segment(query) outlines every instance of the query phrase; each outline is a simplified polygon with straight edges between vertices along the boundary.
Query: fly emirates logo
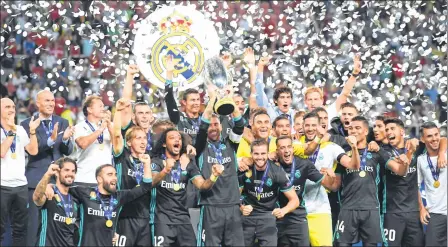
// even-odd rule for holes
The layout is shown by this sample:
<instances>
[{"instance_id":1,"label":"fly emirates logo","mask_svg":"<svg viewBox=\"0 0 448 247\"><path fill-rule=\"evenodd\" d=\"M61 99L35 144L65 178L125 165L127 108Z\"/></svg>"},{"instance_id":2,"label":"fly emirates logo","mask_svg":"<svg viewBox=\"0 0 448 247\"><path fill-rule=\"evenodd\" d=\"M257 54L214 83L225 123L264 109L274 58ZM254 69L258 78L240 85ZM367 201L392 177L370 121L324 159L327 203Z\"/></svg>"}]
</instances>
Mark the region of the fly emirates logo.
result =
<instances>
[{"instance_id":1,"label":"fly emirates logo","mask_svg":"<svg viewBox=\"0 0 448 247\"><path fill-rule=\"evenodd\" d=\"M99 204L100 208L98 211L98 209L94 209L90 207L88 207L88 215L91 215L104 217L105 215L105 213L103 209L101 203L100 205ZM115 218L116 216L116 211L113 211L112 213L112 217ZM105 206L105 210L108 210L109 208L109 206Z\"/></svg>"},{"instance_id":2,"label":"fly emirates logo","mask_svg":"<svg viewBox=\"0 0 448 247\"><path fill-rule=\"evenodd\" d=\"M218 160L216 158L208 156L207 161L210 164L219 164ZM231 162L231 157L224 157L222 161L221 165L224 164Z\"/></svg>"},{"instance_id":3,"label":"fly emirates logo","mask_svg":"<svg viewBox=\"0 0 448 247\"><path fill-rule=\"evenodd\" d=\"M171 189L175 189L174 186L175 188L175 183L163 181L161 182L161 186L162 188ZM185 183L179 183L179 189L185 189L186 185Z\"/></svg>"},{"instance_id":4,"label":"fly emirates logo","mask_svg":"<svg viewBox=\"0 0 448 247\"><path fill-rule=\"evenodd\" d=\"M53 219L55 221L64 223L66 222L66 218L68 217L61 215L57 213L55 213ZM72 223L73 225L76 221L76 218L73 218L73 212L70 212L70 217L67 218L70 218Z\"/></svg>"}]
</instances>

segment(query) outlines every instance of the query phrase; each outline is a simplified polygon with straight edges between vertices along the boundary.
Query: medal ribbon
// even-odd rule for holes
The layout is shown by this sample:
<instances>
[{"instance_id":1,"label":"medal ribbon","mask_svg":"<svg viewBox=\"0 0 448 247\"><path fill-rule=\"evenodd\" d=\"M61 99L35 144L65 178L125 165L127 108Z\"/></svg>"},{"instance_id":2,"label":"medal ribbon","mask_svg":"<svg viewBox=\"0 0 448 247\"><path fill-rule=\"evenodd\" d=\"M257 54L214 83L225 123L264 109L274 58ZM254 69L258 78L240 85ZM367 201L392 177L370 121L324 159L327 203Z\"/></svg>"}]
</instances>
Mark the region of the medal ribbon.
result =
<instances>
[{"instance_id":1,"label":"medal ribbon","mask_svg":"<svg viewBox=\"0 0 448 247\"><path fill-rule=\"evenodd\" d=\"M367 150L369 149L365 148L363 152L363 154L361 158L360 171L365 171L366 162L367 156Z\"/></svg>"},{"instance_id":2,"label":"medal ribbon","mask_svg":"<svg viewBox=\"0 0 448 247\"><path fill-rule=\"evenodd\" d=\"M295 177L296 164L295 163L295 159L293 156L292 169L291 167L290 178L290 184L293 185Z\"/></svg>"},{"instance_id":3,"label":"medal ribbon","mask_svg":"<svg viewBox=\"0 0 448 247\"><path fill-rule=\"evenodd\" d=\"M171 180L175 182L177 184L179 184L181 173L181 164L178 162L176 162L178 166L178 168L176 170L174 169L171 170Z\"/></svg>"},{"instance_id":4,"label":"medal ribbon","mask_svg":"<svg viewBox=\"0 0 448 247\"><path fill-rule=\"evenodd\" d=\"M261 193L265 182L266 182L267 176L269 169L270 165L269 160L266 167L266 168L261 179L261 181L259 185L256 189L257 193L259 194ZM255 165L253 165L254 173L254 182L256 179L256 172Z\"/></svg>"},{"instance_id":5,"label":"medal ribbon","mask_svg":"<svg viewBox=\"0 0 448 247\"><path fill-rule=\"evenodd\" d=\"M151 133L147 133L147 142L146 151L151 151L152 149L152 142Z\"/></svg>"},{"instance_id":6,"label":"medal ribbon","mask_svg":"<svg viewBox=\"0 0 448 247\"><path fill-rule=\"evenodd\" d=\"M16 140L17 134L16 137L15 135L12 143L10 147L11 152L14 153L15 153L16 149ZM5 129L2 128L3 131L5 135L5 137L7 137L7 133Z\"/></svg>"},{"instance_id":7,"label":"medal ribbon","mask_svg":"<svg viewBox=\"0 0 448 247\"><path fill-rule=\"evenodd\" d=\"M112 216L112 213L115 206L114 202L114 198L113 195L110 195L109 205L107 208L109 210L106 210L106 204L105 203L101 198L100 194L98 190L98 187L95 188L96 195L102 206L102 210L104 211L104 216L105 216L107 220L111 220Z\"/></svg>"},{"instance_id":8,"label":"medal ribbon","mask_svg":"<svg viewBox=\"0 0 448 247\"><path fill-rule=\"evenodd\" d=\"M309 156L309 157L308 159L313 162L314 165L317 159L320 148L320 144L319 144L316 149L314 153L312 154L314 155Z\"/></svg>"},{"instance_id":9,"label":"medal ribbon","mask_svg":"<svg viewBox=\"0 0 448 247\"><path fill-rule=\"evenodd\" d=\"M427 155L427 159L429 167L431 171L433 177L435 181L438 181L439 177L440 169L438 168L436 169L431 160L428 154Z\"/></svg>"},{"instance_id":10,"label":"medal ribbon","mask_svg":"<svg viewBox=\"0 0 448 247\"><path fill-rule=\"evenodd\" d=\"M53 124L53 120L52 118L49 122L49 126L47 129L47 127L44 122L45 121L41 121L43 127L46 133L47 137L51 137L53 130L54 126Z\"/></svg>"},{"instance_id":11,"label":"medal ribbon","mask_svg":"<svg viewBox=\"0 0 448 247\"><path fill-rule=\"evenodd\" d=\"M210 143L210 145L213 149L215 153L216 158L219 164L222 165L223 161L223 159L221 147L221 143L219 141L218 145L218 149L214 144Z\"/></svg>"},{"instance_id":12,"label":"medal ribbon","mask_svg":"<svg viewBox=\"0 0 448 247\"><path fill-rule=\"evenodd\" d=\"M199 126L200 128L201 120L199 116L198 120L194 121L196 120L190 119L190 120L193 126L193 128L197 133L199 130Z\"/></svg>"},{"instance_id":13,"label":"medal ribbon","mask_svg":"<svg viewBox=\"0 0 448 247\"><path fill-rule=\"evenodd\" d=\"M343 136L345 137L345 135L344 128L341 126L339 126L338 129L339 133Z\"/></svg>"},{"instance_id":14,"label":"medal ribbon","mask_svg":"<svg viewBox=\"0 0 448 247\"><path fill-rule=\"evenodd\" d=\"M69 193L67 199L67 204L64 199L64 198L57 187L55 186L54 185L54 190L58 195L61 200L66 216L70 218L71 217L70 214L72 211L73 206L72 203L71 196Z\"/></svg>"},{"instance_id":15,"label":"medal ribbon","mask_svg":"<svg viewBox=\"0 0 448 247\"><path fill-rule=\"evenodd\" d=\"M137 184L140 185L141 181L142 181L143 173L143 166L141 162L139 163L135 162L132 156L130 156L130 159L133 165L133 169Z\"/></svg>"},{"instance_id":16,"label":"medal ribbon","mask_svg":"<svg viewBox=\"0 0 448 247\"><path fill-rule=\"evenodd\" d=\"M97 139L99 144L102 144L103 142L103 133L101 133L98 137ZM92 132L95 132L95 130L93 126L86 120L85 121L90 128Z\"/></svg>"}]
</instances>

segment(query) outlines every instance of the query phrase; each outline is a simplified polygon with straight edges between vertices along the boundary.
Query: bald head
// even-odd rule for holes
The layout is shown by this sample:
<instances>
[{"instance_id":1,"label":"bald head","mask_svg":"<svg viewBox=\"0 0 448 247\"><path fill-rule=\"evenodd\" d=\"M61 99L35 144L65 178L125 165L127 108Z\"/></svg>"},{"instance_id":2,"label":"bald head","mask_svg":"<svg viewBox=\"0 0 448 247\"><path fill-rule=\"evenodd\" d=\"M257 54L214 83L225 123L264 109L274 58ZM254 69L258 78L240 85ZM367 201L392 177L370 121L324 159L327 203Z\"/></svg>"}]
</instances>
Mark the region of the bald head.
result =
<instances>
[{"instance_id":1,"label":"bald head","mask_svg":"<svg viewBox=\"0 0 448 247\"><path fill-rule=\"evenodd\" d=\"M15 105L13 101L11 99L7 98L2 98L0 102L1 102L1 110L0 115L1 113L1 119L4 120L8 119L12 117L15 118Z\"/></svg>"},{"instance_id":2,"label":"bald head","mask_svg":"<svg viewBox=\"0 0 448 247\"><path fill-rule=\"evenodd\" d=\"M45 117L48 117L53 114L55 106L55 100L54 96L52 92L47 90L42 90L37 93L36 99L36 103L38 110L39 108L39 113Z\"/></svg>"}]
</instances>

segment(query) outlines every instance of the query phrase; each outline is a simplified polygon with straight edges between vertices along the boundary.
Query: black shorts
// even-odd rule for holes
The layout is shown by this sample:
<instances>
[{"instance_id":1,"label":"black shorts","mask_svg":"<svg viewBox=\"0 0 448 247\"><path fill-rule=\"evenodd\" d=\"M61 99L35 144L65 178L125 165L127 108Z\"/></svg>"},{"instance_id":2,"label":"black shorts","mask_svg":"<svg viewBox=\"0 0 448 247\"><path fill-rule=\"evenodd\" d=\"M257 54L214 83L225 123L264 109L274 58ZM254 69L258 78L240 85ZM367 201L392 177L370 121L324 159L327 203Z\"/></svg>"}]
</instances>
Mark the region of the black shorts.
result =
<instances>
[{"instance_id":1,"label":"black shorts","mask_svg":"<svg viewBox=\"0 0 448 247\"><path fill-rule=\"evenodd\" d=\"M206 205L201 208L197 234L197 246L212 246L210 247L219 246L244 246L242 221L241 218L242 216L238 205L222 206L214 206Z\"/></svg>"},{"instance_id":2,"label":"black shorts","mask_svg":"<svg viewBox=\"0 0 448 247\"><path fill-rule=\"evenodd\" d=\"M277 235L276 218L268 212L265 216L244 216L243 219L244 244L244 246L253 246L256 238L258 241L259 246L277 246Z\"/></svg>"},{"instance_id":3,"label":"black shorts","mask_svg":"<svg viewBox=\"0 0 448 247\"><path fill-rule=\"evenodd\" d=\"M290 223L277 223L278 233L278 246L284 247L289 246L293 247L294 246L310 246L309 236L308 221L304 218L302 222Z\"/></svg>"},{"instance_id":4,"label":"black shorts","mask_svg":"<svg viewBox=\"0 0 448 247\"><path fill-rule=\"evenodd\" d=\"M420 215L418 211L417 212L395 213L388 213L384 214L384 233L387 243L384 243L384 246L424 246L424 238L423 227L420 221Z\"/></svg>"},{"instance_id":5,"label":"black shorts","mask_svg":"<svg viewBox=\"0 0 448 247\"><path fill-rule=\"evenodd\" d=\"M151 231L149 222L149 218L119 218L117 226L117 234L119 235L118 244L117 246L150 246L152 242L151 237Z\"/></svg>"},{"instance_id":6,"label":"black shorts","mask_svg":"<svg viewBox=\"0 0 448 247\"><path fill-rule=\"evenodd\" d=\"M425 239L426 246L447 246L447 215L438 214L430 213L430 217L428 227L427 225Z\"/></svg>"},{"instance_id":7,"label":"black shorts","mask_svg":"<svg viewBox=\"0 0 448 247\"><path fill-rule=\"evenodd\" d=\"M341 209L336 226L336 230L334 234L334 241L339 244L343 245L356 243L361 240L365 243L382 243L384 242L382 226L379 210L347 210Z\"/></svg>"},{"instance_id":8,"label":"black shorts","mask_svg":"<svg viewBox=\"0 0 448 247\"><path fill-rule=\"evenodd\" d=\"M195 236L194 231L191 224L175 224L177 225L167 224L158 223L154 225L154 229L153 246L184 246L189 247L196 246L196 240Z\"/></svg>"}]
</instances>

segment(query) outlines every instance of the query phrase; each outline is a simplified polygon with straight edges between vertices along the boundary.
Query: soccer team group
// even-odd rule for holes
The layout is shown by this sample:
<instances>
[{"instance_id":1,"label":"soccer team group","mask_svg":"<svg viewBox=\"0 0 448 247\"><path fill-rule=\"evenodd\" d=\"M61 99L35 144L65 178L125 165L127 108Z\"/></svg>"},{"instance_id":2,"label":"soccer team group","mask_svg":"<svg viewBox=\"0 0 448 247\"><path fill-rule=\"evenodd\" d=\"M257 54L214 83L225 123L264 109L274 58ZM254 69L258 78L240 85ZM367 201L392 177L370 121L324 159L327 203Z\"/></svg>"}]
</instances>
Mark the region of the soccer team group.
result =
<instances>
[{"instance_id":1,"label":"soccer team group","mask_svg":"<svg viewBox=\"0 0 448 247\"><path fill-rule=\"evenodd\" d=\"M155 118L149 105L144 102L132 101L134 77L140 72L136 65L129 65L121 99L117 100L113 118L99 96L88 96L82 106L86 120L74 126L53 113L55 104L54 95L49 91L40 91L36 97L39 112L19 125L15 125L15 103L7 98L1 99L1 230L2 240L6 227L11 226L13 245L62 246L288 246L349 246L360 241L366 246L447 246L447 143L436 124L429 122L421 123L419 139L405 139L405 126L400 119L378 116L373 122L360 115L355 105L347 101L361 69L360 57L355 57L352 74L334 103L325 107L321 88L309 87L304 94L306 110L292 110L293 91L287 86L276 87L272 105L264 91L263 72L270 59L262 57L256 65L253 49L247 49L243 57L249 68L250 102L229 87L227 92L234 106L233 113L226 116L216 115L214 108L219 97L217 86L207 85L208 104L201 108L200 92L195 89L185 90L179 100L184 109L178 109L172 86L176 60L168 56L165 64L166 72L165 99L169 120ZM199 208L199 223L191 223L189 208ZM426 203L424 207L419 187L425 185ZM223 56L224 65L231 66L231 56Z\"/></svg>"}]
</instances>

